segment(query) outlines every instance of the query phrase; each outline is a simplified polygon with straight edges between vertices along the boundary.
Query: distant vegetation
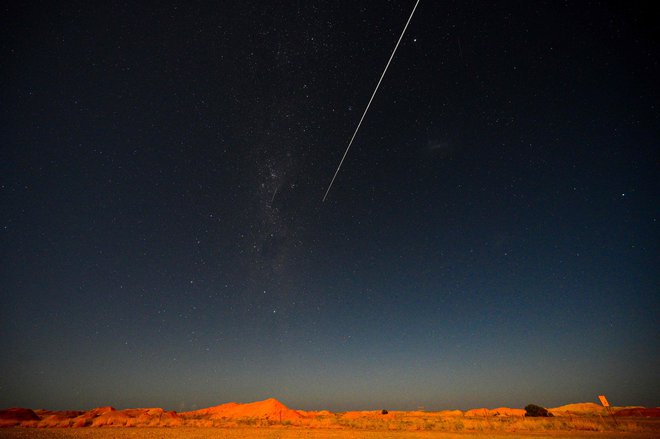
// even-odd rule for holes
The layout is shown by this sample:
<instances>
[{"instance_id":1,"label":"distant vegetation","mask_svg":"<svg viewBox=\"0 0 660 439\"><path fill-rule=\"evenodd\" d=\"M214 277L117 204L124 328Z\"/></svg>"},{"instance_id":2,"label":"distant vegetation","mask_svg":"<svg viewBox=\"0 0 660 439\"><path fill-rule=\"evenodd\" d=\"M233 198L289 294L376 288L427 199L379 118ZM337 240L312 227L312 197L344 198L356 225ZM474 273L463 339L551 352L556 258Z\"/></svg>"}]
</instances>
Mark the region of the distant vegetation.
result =
<instances>
[{"instance_id":1,"label":"distant vegetation","mask_svg":"<svg viewBox=\"0 0 660 439\"><path fill-rule=\"evenodd\" d=\"M544 408L533 404L530 404L525 407L525 417L553 417L554 415Z\"/></svg>"}]
</instances>

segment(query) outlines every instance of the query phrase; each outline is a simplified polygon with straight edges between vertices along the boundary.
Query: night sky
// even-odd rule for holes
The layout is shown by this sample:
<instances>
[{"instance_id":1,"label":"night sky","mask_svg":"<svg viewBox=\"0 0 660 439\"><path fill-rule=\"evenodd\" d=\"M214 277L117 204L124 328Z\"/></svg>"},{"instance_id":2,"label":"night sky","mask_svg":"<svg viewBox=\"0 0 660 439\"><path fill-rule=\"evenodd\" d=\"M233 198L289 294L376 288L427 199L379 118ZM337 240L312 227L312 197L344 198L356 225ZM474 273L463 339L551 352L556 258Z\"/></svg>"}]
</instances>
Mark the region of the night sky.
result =
<instances>
[{"instance_id":1,"label":"night sky","mask_svg":"<svg viewBox=\"0 0 660 439\"><path fill-rule=\"evenodd\" d=\"M0 280L0 406L63 409L154 406L182 410L275 397L298 409L438 409L561 404L596 400L603 392L614 405L659 405L660 183L660 49L652 32L659 18L646 3L421 1L325 203L323 196L415 1L345 1L236 1L201 3L80 2L3 6L1 27L2 80L0 84Z\"/></svg>"}]
</instances>

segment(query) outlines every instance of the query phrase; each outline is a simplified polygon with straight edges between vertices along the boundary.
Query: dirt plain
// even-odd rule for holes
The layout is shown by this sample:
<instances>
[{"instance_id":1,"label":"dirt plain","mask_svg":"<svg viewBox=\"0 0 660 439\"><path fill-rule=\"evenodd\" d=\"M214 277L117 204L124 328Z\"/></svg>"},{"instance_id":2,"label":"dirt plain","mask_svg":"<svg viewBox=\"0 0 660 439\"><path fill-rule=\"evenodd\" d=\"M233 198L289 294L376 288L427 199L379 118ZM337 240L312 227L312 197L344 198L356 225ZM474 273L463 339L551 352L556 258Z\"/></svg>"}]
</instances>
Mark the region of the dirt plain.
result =
<instances>
[{"instance_id":1,"label":"dirt plain","mask_svg":"<svg viewBox=\"0 0 660 439\"><path fill-rule=\"evenodd\" d=\"M19 428L0 429L0 438L15 439L100 439L123 438L148 439L213 439L217 438L228 439L295 439L299 438L310 439L427 439L480 439L485 438L500 439L545 438L601 438L605 439L622 438L658 438L657 433L650 432L556 431L534 432L497 432L493 431L471 432L403 431L374 431L314 429L293 427L287 428L222 428L120 428L80 429L52 428L43 429Z\"/></svg>"}]
</instances>

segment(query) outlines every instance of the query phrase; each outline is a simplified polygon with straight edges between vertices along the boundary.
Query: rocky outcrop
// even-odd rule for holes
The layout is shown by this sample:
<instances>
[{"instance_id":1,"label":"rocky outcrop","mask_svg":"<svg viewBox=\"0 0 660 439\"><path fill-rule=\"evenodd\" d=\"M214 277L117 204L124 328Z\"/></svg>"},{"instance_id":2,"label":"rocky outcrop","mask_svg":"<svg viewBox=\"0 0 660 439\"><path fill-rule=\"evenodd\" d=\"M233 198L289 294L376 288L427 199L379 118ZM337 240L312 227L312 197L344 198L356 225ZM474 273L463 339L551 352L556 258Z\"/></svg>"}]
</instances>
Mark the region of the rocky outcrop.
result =
<instances>
[{"instance_id":1,"label":"rocky outcrop","mask_svg":"<svg viewBox=\"0 0 660 439\"><path fill-rule=\"evenodd\" d=\"M57 411L21 409L19 408L0 411L0 426L8 427L13 426L48 428L87 427L171 427L183 425L181 418L174 411L166 411L160 408L153 408L118 410L111 407L100 407L85 412L79 411Z\"/></svg>"},{"instance_id":2,"label":"rocky outcrop","mask_svg":"<svg viewBox=\"0 0 660 439\"><path fill-rule=\"evenodd\" d=\"M39 421L40 419L39 417L33 410L24 408L8 408L10 409L0 410L0 427L8 427L20 425L24 423Z\"/></svg>"},{"instance_id":3,"label":"rocky outcrop","mask_svg":"<svg viewBox=\"0 0 660 439\"><path fill-rule=\"evenodd\" d=\"M271 398L266 400L252 403L240 404L234 402L199 410L179 413L183 419L192 419L227 420L249 419L270 421L274 422L293 421L301 419L305 417L298 411L290 409L274 398Z\"/></svg>"}]
</instances>

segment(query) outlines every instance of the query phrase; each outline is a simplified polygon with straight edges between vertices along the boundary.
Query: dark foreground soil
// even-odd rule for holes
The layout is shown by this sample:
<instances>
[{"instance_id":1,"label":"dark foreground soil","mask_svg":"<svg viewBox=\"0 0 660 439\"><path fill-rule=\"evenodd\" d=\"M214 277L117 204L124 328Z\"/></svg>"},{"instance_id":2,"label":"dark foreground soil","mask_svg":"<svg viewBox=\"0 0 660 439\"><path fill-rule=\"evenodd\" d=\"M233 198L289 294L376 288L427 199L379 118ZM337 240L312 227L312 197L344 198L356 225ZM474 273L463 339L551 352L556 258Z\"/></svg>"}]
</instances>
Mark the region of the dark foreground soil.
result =
<instances>
[{"instance_id":1,"label":"dark foreground soil","mask_svg":"<svg viewBox=\"0 0 660 439\"><path fill-rule=\"evenodd\" d=\"M470 439L479 438L506 439L529 438L597 438L602 439L625 438L639 438L650 439L658 436L650 433L578 432L525 432L507 433L495 432L465 433L426 432L331 430L296 428L236 428L232 429L210 428L111 428L89 429L43 429L21 428L0 428L0 438L15 439L104 439L119 438L152 439L287 439L303 438L308 439L407 439Z\"/></svg>"}]
</instances>

